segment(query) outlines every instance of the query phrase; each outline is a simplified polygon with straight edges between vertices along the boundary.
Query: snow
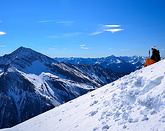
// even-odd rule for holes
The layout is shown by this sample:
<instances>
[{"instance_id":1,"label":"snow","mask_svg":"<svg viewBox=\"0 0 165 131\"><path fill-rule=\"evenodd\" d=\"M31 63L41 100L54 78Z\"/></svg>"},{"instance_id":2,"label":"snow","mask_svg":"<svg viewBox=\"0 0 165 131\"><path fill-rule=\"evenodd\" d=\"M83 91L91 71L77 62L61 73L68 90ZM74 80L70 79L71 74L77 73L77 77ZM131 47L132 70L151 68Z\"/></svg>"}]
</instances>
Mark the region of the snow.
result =
<instances>
[{"instance_id":1,"label":"snow","mask_svg":"<svg viewBox=\"0 0 165 131\"><path fill-rule=\"evenodd\" d=\"M4 129L2 130L30 131L28 130L34 131L38 130L43 131L47 130L52 131L89 131L99 131L103 130L116 131L122 131L126 130L133 131L137 131L141 130L148 131L165 131L165 70L164 66L165 64L165 60L163 60L150 66L136 71L128 75L123 77L112 83L106 85L96 90L79 97L79 98L73 100L40 115L22 123L12 128Z\"/></svg>"},{"instance_id":2,"label":"snow","mask_svg":"<svg viewBox=\"0 0 165 131\"><path fill-rule=\"evenodd\" d=\"M24 69L21 68L21 69L23 72L33 74L31 73L38 75L39 75L43 72L49 72L47 71L52 72L50 71L49 71L43 63L38 60L37 60L33 62L32 63L30 66L26 66L26 68ZM18 69L21 67L17 66Z\"/></svg>"},{"instance_id":3,"label":"snow","mask_svg":"<svg viewBox=\"0 0 165 131\"><path fill-rule=\"evenodd\" d=\"M2 74L3 74L4 70L3 68L0 68L0 78Z\"/></svg>"},{"instance_id":4,"label":"snow","mask_svg":"<svg viewBox=\"0 0 165 131\"><path fill-rule=\"evenodd\" d=\"M88 89L93 88L85 84L81 83L76 83L66 79L64 79L50 73L47 73L43 72L39 75L31 74L27 74L20 71L18 72L22 73L22 75L32 83L35 85L35 88L34 88L36 92L37 93L43 97L44 97L50 100L55 107L61 105L59 104L64 102L63 101L59 99L57 94L58 94L60 91L62 95L62 92L61 91L55 88L54 87L49 81L50 80L52 79L50 78L55 78L55 79L64 83L65 83L65 89L67 90L71 89L73 91L71 92L76 92L76 89L73 89L79 87L84 89ZM77 94L78 96L80 95L78 94Z\"/></svg>"},{"instance_id":5,"label":"snow","mask_svg":"<svg viewBox=\"0 0 165 131\"><path fill-rule=\"evenodd\" d=\"M117 59L117 62L115 63L122 63L121 60Z\"/></svg>"}]
</instances>

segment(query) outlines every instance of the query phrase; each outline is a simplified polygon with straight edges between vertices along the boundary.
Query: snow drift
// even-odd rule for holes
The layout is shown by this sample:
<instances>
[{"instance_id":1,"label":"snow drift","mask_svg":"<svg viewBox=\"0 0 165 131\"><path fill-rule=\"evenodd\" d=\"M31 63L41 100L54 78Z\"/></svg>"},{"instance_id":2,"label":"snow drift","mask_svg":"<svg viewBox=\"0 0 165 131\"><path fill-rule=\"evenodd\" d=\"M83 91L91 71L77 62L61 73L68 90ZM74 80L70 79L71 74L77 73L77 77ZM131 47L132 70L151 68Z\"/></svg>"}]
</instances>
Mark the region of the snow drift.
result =
<instances>
[{"instance_id":1,"label":"snow drift","mask_svg":"<svg viewBox=\"0 0 165 131\"><path fill-rule=\"evenodd\" d=\"M165 64L165 60L161 61L148 67L141 69L121 78L114 82L96 90L86 94L76 99L69 102L38 116L16 126L7 130L30 131L28 130L34 131L38 130L43 131L47 130L52 131L63 131L61 130L70 131L75 131L73 130L82 131L92 131L108 130L113 131L120 130L127 130L136 131L143 130L147 131L151 130L156 131L156 130L163 131L165 130L165 70L164 66Z\"/></svg>"}]
</instances>

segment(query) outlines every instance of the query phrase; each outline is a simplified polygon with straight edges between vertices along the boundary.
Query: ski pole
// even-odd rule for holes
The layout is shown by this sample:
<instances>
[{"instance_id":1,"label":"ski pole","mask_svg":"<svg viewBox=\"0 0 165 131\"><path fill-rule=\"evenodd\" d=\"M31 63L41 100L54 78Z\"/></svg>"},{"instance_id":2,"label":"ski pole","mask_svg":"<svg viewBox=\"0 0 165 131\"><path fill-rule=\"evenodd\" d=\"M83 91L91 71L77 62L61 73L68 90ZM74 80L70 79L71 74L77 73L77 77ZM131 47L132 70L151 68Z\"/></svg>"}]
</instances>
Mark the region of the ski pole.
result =
<instances>
[{"instance_id":1,"label":"ski pole","mask_svg":"<svg viewBox=\"0 0 165 131\"><path fill-rule=\"evenodd\" d=\"M150 57L150 49L149 51L149 59Z\"/></svg>"}]
</instances>

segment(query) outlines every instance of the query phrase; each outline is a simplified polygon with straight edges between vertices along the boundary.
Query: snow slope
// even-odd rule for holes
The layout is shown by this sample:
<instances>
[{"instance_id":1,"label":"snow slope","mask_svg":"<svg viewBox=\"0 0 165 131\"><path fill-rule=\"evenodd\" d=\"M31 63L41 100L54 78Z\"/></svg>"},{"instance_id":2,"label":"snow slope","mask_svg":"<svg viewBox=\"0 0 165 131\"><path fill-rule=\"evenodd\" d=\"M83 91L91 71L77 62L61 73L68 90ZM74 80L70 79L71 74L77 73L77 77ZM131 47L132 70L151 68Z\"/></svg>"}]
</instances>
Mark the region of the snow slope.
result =
<instances>
[{"instance_id":1,"label":"snow slope","mask_svg":"<svg viewBox=\"0 0 165 131\"><path fill-rule=\"evenodd\" d=\"M141 130L148 131L150 130L155 131L165 131L165 70L164 66L165 64L165 60L163 60L148 67L138 70L134 72L129 75L123 77L114 82L104 86L96 90L86 94L76 99L69 102L38 116L16 126L5 130L30 131L28 130L34 131L38 130L43 131L47 130L52 131L75 131L97 131L106 130L115 131L119 130L120 131L124 130L137 131Z\"/></svg>"}]
</instances>

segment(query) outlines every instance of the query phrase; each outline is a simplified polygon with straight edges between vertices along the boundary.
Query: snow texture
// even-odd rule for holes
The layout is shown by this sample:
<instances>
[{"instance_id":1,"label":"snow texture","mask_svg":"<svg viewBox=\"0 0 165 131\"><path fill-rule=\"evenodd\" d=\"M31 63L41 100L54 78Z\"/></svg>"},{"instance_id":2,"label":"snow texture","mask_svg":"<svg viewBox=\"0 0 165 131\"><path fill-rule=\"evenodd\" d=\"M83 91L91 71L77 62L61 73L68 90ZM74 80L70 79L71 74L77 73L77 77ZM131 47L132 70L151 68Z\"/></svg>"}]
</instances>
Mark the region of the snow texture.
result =
<instances>
[{"instance_id":1,"label":"snow texture","mask_svg":"<svg viewBox=\"0 0 165 131\"><path fill-rule=\"evenodd\" d=\"M165 131L165 70L164 66L165 64L165 60L163 60L150 66L136 71L128 75L123 77L112 83L106 85L96 90L86 94L78 98L51 110L40 115L16 126L12 128L4 129L8 131L12 130L21 131L38 131L36 130L44 131L46 130L53 131L107 131L105 130L114 131L123 131L127 130L132 131L138 131L142 130L147 131Z\"/></svg>"}]
</instances>

